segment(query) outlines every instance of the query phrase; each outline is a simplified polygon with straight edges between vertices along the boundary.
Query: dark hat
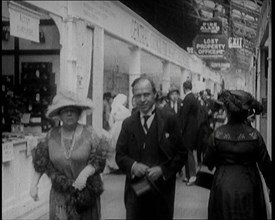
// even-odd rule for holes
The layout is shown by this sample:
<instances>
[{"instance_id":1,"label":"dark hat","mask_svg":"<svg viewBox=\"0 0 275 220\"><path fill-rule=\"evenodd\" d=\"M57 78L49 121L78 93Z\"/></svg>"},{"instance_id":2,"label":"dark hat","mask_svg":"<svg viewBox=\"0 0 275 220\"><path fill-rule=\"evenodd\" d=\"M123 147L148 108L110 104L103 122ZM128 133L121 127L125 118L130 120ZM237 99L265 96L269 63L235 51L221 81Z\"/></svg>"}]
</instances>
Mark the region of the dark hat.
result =
<instances>
[{"instance_id":1,"label":"dark hat","mask_svg":"<svg viewBox=\"0 0 275 220\"><path fill-rule=\"evenodd\" d=\"M207 95L211 96L211 90L207 88L205 91L207 92Z\"/></svg>"},{"instance_id":2,"label":"dark hat","mask_svg":"<svg viewBox=\"0 0 275 220\"><path fill-rule=\"evenodd\" d=\"M186 80L183 84L183 88L187 89L192 90L192 82L190 80Z\"/></svg>"},{"instance_id":3,"label":"dark hat","mask_svg":"<svg viewBox=\"0 0 275 220\"><path fill-rule=\"evenodd\" d=\"M180 94L180 92L177 86L173 85L169 88L169 90L167 95L169 98L169 95L173 92L178 92L176 93Z\"/></svg>"},{"instance_id":4,"label":"dark hat","mask_svg":"<svg viewBox=\"0 0 275 220\"><path fill-rule=\"evenodd\" d=\"M232 112L237 112L248 111L252 106L252 101L255 100L251 94L242 90L224 90L220 95L219 100L222 101L227 109Z\"/></svg>"}]
</instances>

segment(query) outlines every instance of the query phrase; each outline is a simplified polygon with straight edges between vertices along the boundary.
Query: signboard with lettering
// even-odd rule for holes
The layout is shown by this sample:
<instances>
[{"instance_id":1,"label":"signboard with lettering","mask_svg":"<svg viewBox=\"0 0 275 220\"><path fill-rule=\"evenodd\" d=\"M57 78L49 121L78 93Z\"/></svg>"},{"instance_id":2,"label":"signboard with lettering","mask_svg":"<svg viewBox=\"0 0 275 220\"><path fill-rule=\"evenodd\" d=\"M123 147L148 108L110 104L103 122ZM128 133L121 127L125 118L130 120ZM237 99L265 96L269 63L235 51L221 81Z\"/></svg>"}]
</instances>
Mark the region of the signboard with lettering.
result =
<instances>
[{"instance_id":1,"label":"signboard with lettering","mask_svg":"<svg viewBox=\"0 0 275 220\"><path fill-rule=\"evenodd\" d=\"M208 35L197 35L194 40L193 43L193 47L196 54L200 57L206 57L204 58L211 57L223 57L224 54L227 48L227 39L225 36L221 35L212 35L214 36Z\"/></svg>"},{"instance_id":2,"label":"signboard with lettering","mask_svg":"<svg viewBox=\"0 0 275 220\"><path fill-rule=\"evenodd\" d=\"M13 143L11 142L5 142L7 143L2 143L2 162L6 162L10 161L14 159L14 152Z\"/></svg>"},{"instance_id":3,"label":"signboard with lettering","mask_svg":"<svg viewBox=\"0 0 275 220\"><path fill-rule=\"evenodd\" d=\"M222 21L218 19L210 19L212 20L205 21L201 21L199 25L199 34L222 34Z\"/></svg>"},{"instance_id":4,"label":"signboard with lettering","mask_svg":"<svg viewBox=\"0 0 275 220\"><path fill-rule=\"evenodd\" d=\"M10 21L10 35L17 37L22 38L36 42L39 42L39 22L40 22L38 13L33 12L28 9L24 9L24 7L20 5L13 2L11 3L10 1L9 5Z\"/></svg>"},{"instance_id":5,"label":"signboard with lettering","mask_svg":"<svg viewBox=\"0 0 275 220\"><path fill-rule=\"evenodd\" d=\"M242 48L243 46L243 38L239 37L229 37L228 40L228 48Z\"/></svg>"},{"instance_id":6,"label":"signboard with lettering","mask_svg":"<svg viewBox=\"0 0 275 220\"><path fill-rule=\"evenodd\" d=\"M186 49L189 54L194 54L194 52L193 47L187 47Z\"/></svg>"},{"instance_id":7,"label":"signboard with lettering","mask_svg":"<svg viewBox=\"0 0 275 220\"><path fill-rule=\"evenodd\" d=\"M225 60L217 59L219 60L210 59L212 60L207 60L206 63L207 66L213 70L218 71L224 70L228 70L229 69L231 65L229 61Z\"/></svg>"}]
</instances>

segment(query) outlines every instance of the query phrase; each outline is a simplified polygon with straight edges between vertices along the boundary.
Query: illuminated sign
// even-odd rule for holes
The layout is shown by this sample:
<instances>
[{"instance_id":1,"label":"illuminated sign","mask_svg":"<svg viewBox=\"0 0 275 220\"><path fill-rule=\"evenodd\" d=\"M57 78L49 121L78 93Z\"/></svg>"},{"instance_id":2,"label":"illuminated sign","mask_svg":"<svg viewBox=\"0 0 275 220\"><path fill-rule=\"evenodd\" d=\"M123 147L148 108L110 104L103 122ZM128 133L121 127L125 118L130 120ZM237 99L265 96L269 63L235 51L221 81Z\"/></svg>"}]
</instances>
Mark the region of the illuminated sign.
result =
<instances>
[{"instance_id":1,"label":"illuminated sign","mask_svg":"<svg viewBox=\"0 0 275 220\"><path fill-rule=\"evenodd\" d=\"M222 34L222 21L218 19L210 19L212 20L205 21L201 21L199 25L199 34Z\"/></svg>"},{"instance_id":2,"label":"illuminated sign","mask_svg":"<svg viewBox=\"0 0 275 220\"><path fill-rule=\"evenodd\" d=\"M243 38L239 37L229 37L228 40L228 48L242 48L243 42Z\"/></svg>"},{"instance_id":3,"label":"illuminated sign","mask_svg":"<svg viewBox=\"0 0 275 220\"><path fill-rule=\"evenodd\" d=\"M211 61L213 62L209 62L209 67L213 69L214 70L226 70L230 68L230 63L228 62L217 62Z\"/></svg>"},{"instance_id":4,"label":"illuminated sign","mask_svg":"<svg viewBox=\"0 0 275 220\"><path fill-rule=\"evenodd\" d=\"M223 57L224 54L227 48L227 39L225 36L221 35L212 36L210 35L197 35L194 40L193 42L193 46L194 50L198 56L203 57Z\"/></svg>"}]
</instances>

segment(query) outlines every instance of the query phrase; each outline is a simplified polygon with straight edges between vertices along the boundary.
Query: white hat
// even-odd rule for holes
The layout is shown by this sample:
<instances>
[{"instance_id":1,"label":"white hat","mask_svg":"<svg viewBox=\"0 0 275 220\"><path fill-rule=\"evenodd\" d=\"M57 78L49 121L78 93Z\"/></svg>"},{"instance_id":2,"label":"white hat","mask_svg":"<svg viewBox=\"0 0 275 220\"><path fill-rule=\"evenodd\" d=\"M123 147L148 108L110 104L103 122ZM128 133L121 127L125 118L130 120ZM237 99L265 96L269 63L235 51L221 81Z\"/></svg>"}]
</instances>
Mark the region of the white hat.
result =
<instances>
[{"instance_id":1,"label":"white hat","mask_svg":"<svg viewBox=\"0 0 275 220\"><path fill-rule=\"evenodd\" d=\"M91 110L91 112L94 108L94 106L92 100L88 98L84 98L72 91L61 89L53 99L52 103L48 108L46 115L46 117L53 118L51 117L59 116L59 113L62 108L69 106L73 106L79 108L81 111L86 110Z\"/></svg>"}]
</instances>

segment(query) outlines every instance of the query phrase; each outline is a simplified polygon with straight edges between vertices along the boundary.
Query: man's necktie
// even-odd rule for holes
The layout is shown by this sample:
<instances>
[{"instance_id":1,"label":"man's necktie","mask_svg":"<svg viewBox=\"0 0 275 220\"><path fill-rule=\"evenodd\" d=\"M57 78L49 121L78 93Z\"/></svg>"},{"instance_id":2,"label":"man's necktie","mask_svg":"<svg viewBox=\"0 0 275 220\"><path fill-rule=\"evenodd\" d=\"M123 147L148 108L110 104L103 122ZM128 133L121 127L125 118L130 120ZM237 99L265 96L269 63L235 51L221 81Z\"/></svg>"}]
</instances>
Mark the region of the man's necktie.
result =
<instances>
[{"instance_id":1,"label":"man's necktie","mask_svg":"<svg viewBox=\"0 0 275 220\"><path fill-rule=\"evenodd\" d=\"M150 116L146 115L142 117L144 118L144 124L143 125L146 131L147 133L149 129L147 125L147 120L148 120Z\"/></svg>"}]
</instances>

